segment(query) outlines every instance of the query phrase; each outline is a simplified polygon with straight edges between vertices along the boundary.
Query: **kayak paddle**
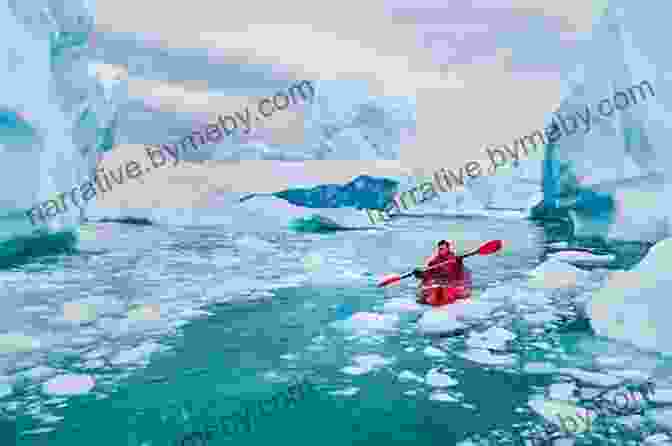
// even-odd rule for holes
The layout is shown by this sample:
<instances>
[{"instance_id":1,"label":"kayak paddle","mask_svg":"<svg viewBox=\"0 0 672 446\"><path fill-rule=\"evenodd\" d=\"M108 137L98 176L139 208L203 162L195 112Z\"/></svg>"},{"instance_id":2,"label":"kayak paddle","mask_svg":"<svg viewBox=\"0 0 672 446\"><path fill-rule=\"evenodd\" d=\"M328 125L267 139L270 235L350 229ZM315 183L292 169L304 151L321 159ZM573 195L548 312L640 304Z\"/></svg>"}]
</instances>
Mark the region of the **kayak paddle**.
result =
<instances>
[{"instance_id":1,"label":"kayak paddle","mask_svg":"<svg viewBox=\"0 0 672 446\"><path fill-rule=\"evenodd\" d=\"M480 255L487 255L495 253L502 249L502 240L492 240L487 242L477 249L469 253L463 255L458 257L464 258L472 256L477 254Z\"/></svg>"},{"instance_id":2,"label":"kayak paddle","mask_svg":"<svg viewBox=\"0 0 672 446\"><path fill-rule=\"evenodd\" d=\"M489 255L498 252L502 247L502 240L492 240L487 242L477 249L469 253L457 257L461 259L475 255ZM403 279L413 276L414 272L411 271L401 275L395 274L386 276L378 283L377 287L383 287L398 282ZM440 266L448 262L444 262L422 270L425 272L431 270Z\"/></svg>"}]
</instances>

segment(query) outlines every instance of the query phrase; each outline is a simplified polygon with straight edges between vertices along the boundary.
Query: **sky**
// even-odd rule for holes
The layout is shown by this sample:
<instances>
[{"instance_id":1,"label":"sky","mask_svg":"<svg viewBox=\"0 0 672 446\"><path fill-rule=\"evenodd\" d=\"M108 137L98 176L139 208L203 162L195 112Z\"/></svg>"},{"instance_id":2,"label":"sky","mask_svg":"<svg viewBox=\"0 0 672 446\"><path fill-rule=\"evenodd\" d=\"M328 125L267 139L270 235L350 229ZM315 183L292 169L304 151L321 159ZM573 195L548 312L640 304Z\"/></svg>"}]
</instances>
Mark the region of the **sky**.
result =
<instances>
[{"instance_id":1,"label":"sky","mask_svg":"<svg viewBox=\"0 0 672 446\"><path fill-rule=\"evenodd\" d=\"M351 86L362 85L369 96L412 98L417 108L417 136L405 140L398 161L322 161L280 168L279 162L253 161L180 165L148 176L143 183L128 183L98 203L115 207L121 201L130 207L190 205L217 189L238 192L273 192L301 182L344 183L362 173L377 175L429 174L439 166L458 169L470 160L486 163L483 147L506 142L542 127L549 112L559 105L562 73L572 65L573 51L590 30L594 18L604 9L607 1L485 0L441 0L386 0L323 2L282 1L261 4L250 2L231 3L196 0L187 2L96 0L96 14L101 78L128 80L130 100L125 109L152 111L143 118L126 118L122 142L102 160L108 169L115 169L121 161L143 157L143 144L164 142L187 132L194 122L211 122L220 113L231 113L300 79L319 80L347 94ZM304 139L305 123L302 107L276 114L263 124L267 141L290 150ZM151 67L142 66L149 59Z\"/></svg>"}]
</instances>

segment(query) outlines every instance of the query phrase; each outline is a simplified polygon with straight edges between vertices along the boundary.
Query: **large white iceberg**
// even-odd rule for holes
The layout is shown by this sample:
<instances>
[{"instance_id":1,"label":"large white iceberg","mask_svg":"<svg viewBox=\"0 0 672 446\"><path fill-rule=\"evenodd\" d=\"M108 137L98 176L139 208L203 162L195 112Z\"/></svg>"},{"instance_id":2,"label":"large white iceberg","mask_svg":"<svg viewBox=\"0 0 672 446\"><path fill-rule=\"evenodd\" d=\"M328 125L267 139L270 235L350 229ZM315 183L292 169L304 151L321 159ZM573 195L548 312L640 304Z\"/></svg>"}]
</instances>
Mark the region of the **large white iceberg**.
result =
<instances>
[{"instance_id":1,"label":"large white iceberg","mask_svg":"<svg viewBox=\"0 0 672 446\"><path fill-rule=\"evenodd\" d=\"M559 109L549 115L548 126L554 122L571 127L571 116L578 120L577 113L591 117L569 136L565 130L560 140L546 147L543 173L544 207L536 209L543 214L563 215L572 222L574 237L655 242L670 236L670 212L663 202L669 195L669 173L672 166L672 156L667 145L671 136L668 85L664 74L668 63L667 49L659 33L666 28L663 17L668 5L646 10L624 0L613 0L594 24L591 34L577 48L575 60L564 74L564 94ZM597 106L602 104L603 113L609 114L610 106L604 100L620 104L609 116L601 115Z\"/></svg>"},{"instance_id":2,"label":"large white iceberg","mask_svg":"<svg viewBox=\"0 0 672 446\"><path fill-rule=\"evenodd\" d=\"M669 290L672 285L672 279L669 273L669 266L672 259L672 239L668 238L654 245L644 259L630 271L619 271L611 273L604 287L596 292L587 305L587 311L593 328L598 335L633 344L643 349L667 353L672 352L672 326L669 322L669 315L672 308L672 303L669 298Z\"/></svg>"}]
</instances>

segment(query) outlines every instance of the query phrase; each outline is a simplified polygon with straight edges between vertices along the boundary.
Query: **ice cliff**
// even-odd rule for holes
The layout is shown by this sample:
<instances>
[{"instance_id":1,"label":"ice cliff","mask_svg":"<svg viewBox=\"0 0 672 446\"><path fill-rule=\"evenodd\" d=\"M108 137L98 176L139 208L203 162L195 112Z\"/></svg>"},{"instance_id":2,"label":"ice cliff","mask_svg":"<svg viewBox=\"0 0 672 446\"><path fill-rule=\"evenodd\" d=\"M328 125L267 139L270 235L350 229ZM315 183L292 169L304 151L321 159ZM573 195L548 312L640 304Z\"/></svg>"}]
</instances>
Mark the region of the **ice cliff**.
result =
<instances>
[{"instance_id":1,"label":"ice cliff","mask_svg":"<svg viewBox=\"0 0 672 446\"><path fill-rule=\"evenodd\" d=\"M577 54L577 64L565 73L564 96L558 112L565 116L585 109L587 103L594 110L599 102L640 84L647 91L646 80L652 87L656 95L649 94L646 100L614 113L610 118L593 116L589 133L580 131L546 147L543 174L543 203L532 211L536 217L567 219L571 224L573 238L578 239L598 239L610 244L621 242L640 242L654 244L641 262L628 271L613 271L604 287L591 295L586 308L596 334L651 350L668 353L672 351L667 316L669 307L667 295L670 242L670 172L672 168L672 154L668 147L672 134L669 123L672 116L665 108L672 98L667 80L669 60L666 50L667 13L672 6L658 2L655 8L643 8L632 2L612 0L604 14L596 20L592 31ZM556 114L550 114L549 125Z\"/></svg>"},{"instance_id":2,"label":"ice cliff","mask_svg":"<svg viewBox=\"0 0 672 446\"><path fill-rule=\"evenodd\" d=\"M591 132L580 131L546 147L543 177L544 201L533 210L536 216L564 218L572 222L574 237L654 242L670 235L668 206L660 206L668 186L672 157L667 147L671 132L666 126L669 118L664 106L670 100L665 76L667 60L664 43L660 36L666 29L662 19L664 13L659 9L670 7L645 8L620 0L613 0L602 16L596 20L591 34L581 45L575 65L565 73L563 101L556 113L549 115L548 124L559 114L565 116L580 112L585 114L586 104L592 108ZM599 116L596 109L600 101L609 98L613 101L616 94L641 85L647 93L648 98L606 117ZM656 96L651 95L644 81L652 86Z\"/></svg>"},{"instance_id":3,"label":"ice cliff","mask_svg":"<svg viewBox=\"0 0 672 446\"><path fill-rule=\"evenodd\" d=\"M0 106L0 150L3 161L0 170L5 185L0 193L0 238L0 257L19 255L14 241L20 239L24 245L32 240L39 245L44 234L72 233L84 215L78 211L60 215L39 228L31 225L24 212L38 202L54 198L59 192L68 191L88 176L95 167L98 153L111 149L114 145L116 104L125 100L124 84L107 78L99 70L95 58L94 13L80 1L66 0L43 6L39 3L11 1L0 4L0 20L4 36L0 50L7 67L2 70L3 96Z\"/></svg>"}]
</instances>

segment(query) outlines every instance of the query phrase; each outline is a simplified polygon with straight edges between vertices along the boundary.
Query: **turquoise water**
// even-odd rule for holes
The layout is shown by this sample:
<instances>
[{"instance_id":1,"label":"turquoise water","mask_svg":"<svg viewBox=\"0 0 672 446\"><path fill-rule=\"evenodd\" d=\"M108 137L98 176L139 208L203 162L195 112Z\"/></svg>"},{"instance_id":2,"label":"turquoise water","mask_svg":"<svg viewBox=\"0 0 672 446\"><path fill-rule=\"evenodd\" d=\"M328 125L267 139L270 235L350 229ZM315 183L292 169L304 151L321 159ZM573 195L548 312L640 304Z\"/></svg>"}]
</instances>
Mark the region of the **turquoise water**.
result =
<instances>
[{"instance_id":1,"label":"turquoise water","mask_svg":"<svg viewBox=\"0 0 672 446\"><path fill-rule=\"evenodd\" d=\"M0 340L2 372L12 391L0 399L3 417L16 424L19 445L175 445L186 434L250 404L284 393L293 380L308 379L315 388L293 406L253 416L253 431L227 435L218 431L207 444L267 444L274 442L300 444L456 444L475 432L490 437L494 444L508 444L516 427L530 432L543 428L543 420L526 405L532 396L543 396L553 384L575 382L579 394L590 394L591 386L560 373L560 368L600 368L599 357L629 354L634 368L667 367L662 359L618 347L594 337L587 322L579 317L572 301L584 288L531 290L523 276L546 258L545 230L526 221L430 218L395 221L389 230L331 232L324 234L286 232L257 234L221 232L216 226L190 228L104 224L89 225L75 251L37 258L2 274L7 295L3 333L23 333L41 344L13 348L6 339ZM417 331L418 314L399 314L399 324L388 330L352 331L337 325L357 312L379 312L390 298L414 299L414 280L381 291L374 284L382 274L405 271L422 262L440 238L455 239L459 250L489 239L502 238L507 248L497 256L469 258L478 301L487 288L510 286L512 296L536 296L537 303L511 304L491 317L469 325L465 335L450 337L424 336ZM89 375L96 383L82 395L52 395L42 386L54 377L67 374ZM491 350L467 345L467 335L496 325L515 333L515 339ZM450 376L453 385L438 388L427 376L435 372ZM63 304L84 305L88 310L75 320ZM591 281L597 284L605 271L594 270ZM492 356L488 361L478 356L485 349Z\"/></svg>"}]
</instances>

